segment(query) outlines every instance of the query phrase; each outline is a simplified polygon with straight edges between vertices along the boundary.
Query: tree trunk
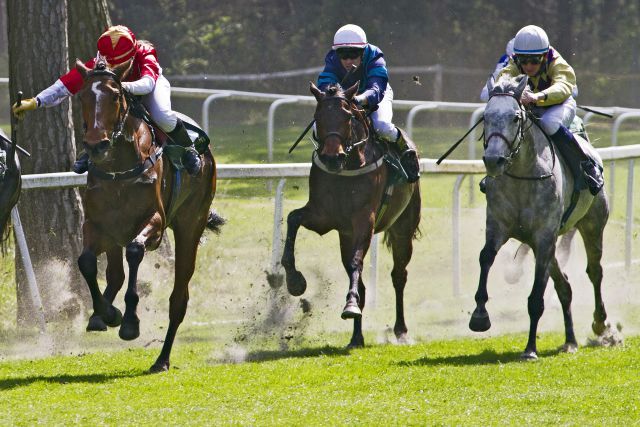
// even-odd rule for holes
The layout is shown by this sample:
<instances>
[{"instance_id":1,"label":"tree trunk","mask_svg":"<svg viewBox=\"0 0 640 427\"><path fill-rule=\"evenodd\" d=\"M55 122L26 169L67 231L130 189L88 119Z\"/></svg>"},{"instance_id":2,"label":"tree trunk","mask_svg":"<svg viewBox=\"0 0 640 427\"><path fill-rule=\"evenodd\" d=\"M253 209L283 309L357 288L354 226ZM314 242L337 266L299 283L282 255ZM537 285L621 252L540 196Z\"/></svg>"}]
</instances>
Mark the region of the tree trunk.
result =
<instances>
[{"instance_id":1,"label":"tree trunk","mask_svg":"<svg viewBox=\"0 0 640 427\"><path fill-rule=\"evenodd\" d=\"M7 46L7 9L6 0L0 0L0 56L6 55L8 47Z\"/></svg>"},{"instance_id":2,"label":"tree trunk","mask_svg":"<svg viewBox=\"0 0 640 427\"><path fill-rule=\"evenodd\" d=\"M83 214L78 191L74 189L58 190L29 190L22 195L19 206L25 233L47 317L51 320L61 314L78 310L80 300L86 304L90 300L86 284L79 277L76 260L81 251L81 226ZM22 90L26 97L33 96L51 84L62 74L68 70L69 62L67 51L67 1L63 0L53 2L34 0L8 0L10 95L14 103L17 90ZM53 108L42 108L29 113L17 127L17 139L33 156L23 161L21 170L24 174L57 172L70 170L75 151L70 105L68 100ZM18 324L30 324L31 316L25 277L20 262L16 262L16 271L18 291Z\"/></svg>"},{"instance_id":3,"label":"tree trunk","mask_svg":"<svg viewBox=\"0 0 640 427\"><path fill-rule=\"evenodd\" d=\"M111 23L106 0L95 0L91 1L81 0L67 0L68 6L68 35L69 59L73 63L76 58L86 61L96 55L97 49L96 44L98 38ZM80 103L77 97L72 97L72 107L75 139L78 150L82 150L83 126Z\"/></svg>"}]
</instances>

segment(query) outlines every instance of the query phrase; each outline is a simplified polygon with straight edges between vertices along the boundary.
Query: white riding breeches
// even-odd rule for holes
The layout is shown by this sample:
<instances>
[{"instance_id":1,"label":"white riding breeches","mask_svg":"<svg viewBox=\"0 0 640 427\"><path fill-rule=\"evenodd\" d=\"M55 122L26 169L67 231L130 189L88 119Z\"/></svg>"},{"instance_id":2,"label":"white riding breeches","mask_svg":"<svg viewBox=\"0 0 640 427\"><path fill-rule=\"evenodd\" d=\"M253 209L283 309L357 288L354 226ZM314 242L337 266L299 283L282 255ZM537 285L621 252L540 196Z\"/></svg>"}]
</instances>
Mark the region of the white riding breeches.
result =
<instances>
[{"instance_id":1,"label":"white riding breeches","mask_svg":"<svg viewBox=\"0 0 640 427\"><path fill-rule=\"evenodd\" d=\"M540 124L544 131L550 136L556 133L560 127L562 125L569 128L576 114L576 103L573 97L570 97L562 103L548 107L534 107L533 112L540 117Z\"/></svg>"},{"instance_id":2,"label":"white riding breeches","mask_svg":"<svg viewBox=\"0 0 640 427\"><path fill-rule=\"evenodd\" d=\"M164 132L169 132L175 129L177 121L177 117L171 106L171 89L169 81L162 75L160 75L156 82L154 90L150 93L142 97L142 101L148 110L152 118Z\"/></svg>"},{"instance_id":3,"label":"white riding breeches","mask_svg":"<svg viewBox=\"0 0 640 427\"><path fill-rule=\"evenodd\" d=\"M390 85L387 85L383 99L378 105L378 109L370 116L375 130L379 138L383 139L388 142L396 142L398 135L398 131L396 127L392 122L393 114L392 104L393 100L393 91Z\"/></svg>"}]
</instances>

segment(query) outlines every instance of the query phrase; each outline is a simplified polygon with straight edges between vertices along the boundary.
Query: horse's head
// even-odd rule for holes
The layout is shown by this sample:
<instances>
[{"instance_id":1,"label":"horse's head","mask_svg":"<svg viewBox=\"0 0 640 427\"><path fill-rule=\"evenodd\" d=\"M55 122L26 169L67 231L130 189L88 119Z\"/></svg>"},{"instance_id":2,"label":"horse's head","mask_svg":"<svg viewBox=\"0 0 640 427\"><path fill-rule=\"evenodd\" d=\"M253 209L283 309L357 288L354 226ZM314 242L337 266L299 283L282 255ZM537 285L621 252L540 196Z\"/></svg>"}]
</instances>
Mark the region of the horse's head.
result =
<instances>
[{"instance_id":1,"label":"horse's head","mask_svg":"<svg viewBox=\"0 0 640 427\"><path fill-rule=\"evenodd\" d=\"M99 163L110 159L109 149L122 133L126 116L126 102L123 89L121 85L121 81L129 71L132 64L131 60L110 69L104 60L98 59L94 68L90 69L77 59L76 68L84 78L84 84L80 94L85 131L83 142L84 147L94 162Z\"/></svg>"},{"instance_id":2,"label":"horse's head","mask_svg":"<svg viewBox=\"0 0 640 427\"><path fill-rule=\"evenodd\" d=\"M340 85L332 85L324 92L320 91L312 82L309 87L318 102L314 116L316 124L316 130L319 146L317 150L320 160L330 170L338 172L345 168L347 160L354 149L368 140L368 133L363 113L352 100L357 91L359 83L358 82L344 92ZM358 157L356 167L361 166L365 159Z\"/></svg>"},{"instance_id":3,"label":"horse's head","mask_svg":"<svg viewBox=\"0 0 640 427\"><path fill-rule=\"evenodd\" d=\"M503 78L495 83L492 75L487 82L487 87L490 97L484 112L484 121L485 131L483 160L488 174L493 177L502 175L512 161L519 149L523 138L524 127L526 119L526 112L520 102L520 98L527 85L527 76L523 75L515 78Z\"/></svg>"}]
</instances>

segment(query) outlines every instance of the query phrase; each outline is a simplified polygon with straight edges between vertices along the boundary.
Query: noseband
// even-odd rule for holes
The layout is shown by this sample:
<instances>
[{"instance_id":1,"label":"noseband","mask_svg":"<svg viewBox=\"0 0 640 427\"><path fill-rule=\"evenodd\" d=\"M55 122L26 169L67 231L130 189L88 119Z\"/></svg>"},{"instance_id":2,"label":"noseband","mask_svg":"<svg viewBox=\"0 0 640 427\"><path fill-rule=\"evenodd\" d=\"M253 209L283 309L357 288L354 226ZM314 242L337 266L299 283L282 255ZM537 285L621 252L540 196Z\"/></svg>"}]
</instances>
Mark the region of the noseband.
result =
<instances>
[{"instance_id":1,"label":"noseband","mask_svg":"<svg viewBox=\"0 0 640 427\"><path fill-rule=\"evenodd\" d=\"M552 155L553 162L550 173L539 176L517 176L505 171L504 174L514 179L529 180L541 180L549 178L553 175L553 171L555 167L556 158L555 149L549 137L540 126L532 112L528 110L523 106L518 98L512 93L494 93L490 98L497 96L507 96L513 98L517 102L519 111L515 114L518 122L518 128L512 141L509 141L502 132L494 132L484 138L483 143L485 151L488 146L488 142L491 138L496 137L503 140L509 148L509 153L506 157L507 165L511 164L518 154L523 142L525 130L527 131L535 124L539 127L545 136L549 144ZM525 124L528 117L532 120L532 124L525 129Z\"/></svg>"},{"instance_id":2,"label":"noseband","mask_svg":"<svg viewBox=\"0 0 640 427\"><path fill-rule=\"evenodd\" d=\"M342 96L332 96L332 97L320 99L319 103L331 100L338 100L345 101L351 107L355 106L356 108L350 111L349 126L350 132L347 138L342 133L335 131L326 133L320 140L321 145L324 145L326 139L332 136L338 137L347 155L355 148L368 140L370 135L368 126L362 110L358 109L354 102ZM353 142L354 132L354 121L362 123L365 130L365 134L363 138L357 141Z\"/></svg>"}]
</instances>

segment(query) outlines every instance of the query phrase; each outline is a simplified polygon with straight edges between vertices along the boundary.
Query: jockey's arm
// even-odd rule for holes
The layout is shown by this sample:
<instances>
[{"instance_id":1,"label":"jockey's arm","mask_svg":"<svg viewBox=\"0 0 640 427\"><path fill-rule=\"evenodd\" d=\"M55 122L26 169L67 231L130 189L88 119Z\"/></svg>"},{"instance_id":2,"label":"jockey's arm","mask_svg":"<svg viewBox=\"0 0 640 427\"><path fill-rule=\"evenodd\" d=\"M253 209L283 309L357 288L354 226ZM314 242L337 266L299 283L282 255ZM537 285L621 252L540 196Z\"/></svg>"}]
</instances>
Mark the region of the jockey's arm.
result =
<instances>
[{"instance_id":1,"label":"jockey's arm","mask_svg":"<svg viewBox=\"0 0 640 427\"><path fill-rule=\"evenodd\" d=\"M572 95L573 90L576 85L576 78L574 70L570 65L560 58L557 58L549 67L548 74L551 79L552 83L550 87L542 91L546 96L536 104L539 106L547 106L559 104L563 102Z\"/></svg>"},{"instance_id":2,"label":"jockey's arm","mask_svg":"<svg viewBox=\"0 0 640 427\"><path fill-rule=\"evenodd\" d=\"M125 90L134 95L145 95L150 93L154 90L156 82L151 76L147 75L143 75L140 79L134 81L128 82L122 82L122 86Z\"/></svg>"}]
</instances>

